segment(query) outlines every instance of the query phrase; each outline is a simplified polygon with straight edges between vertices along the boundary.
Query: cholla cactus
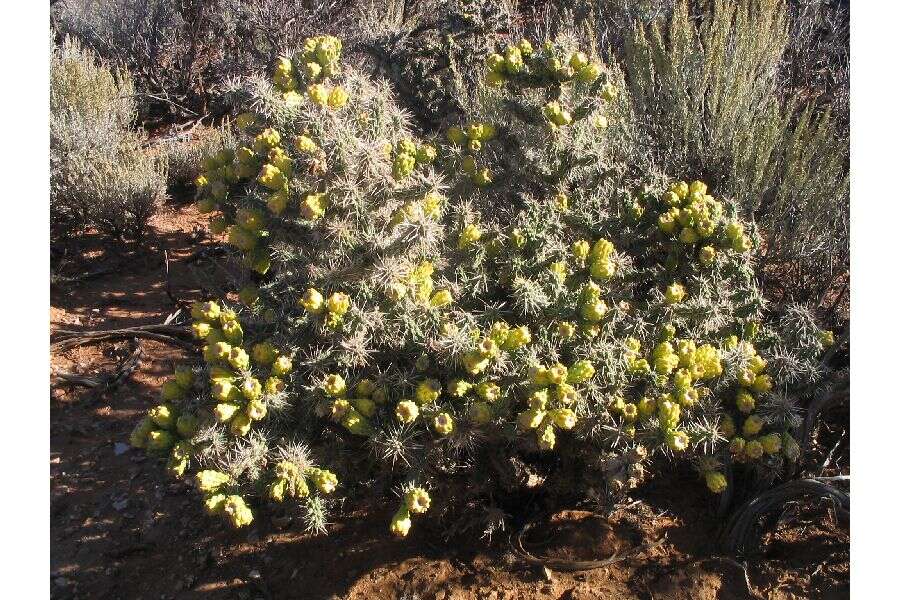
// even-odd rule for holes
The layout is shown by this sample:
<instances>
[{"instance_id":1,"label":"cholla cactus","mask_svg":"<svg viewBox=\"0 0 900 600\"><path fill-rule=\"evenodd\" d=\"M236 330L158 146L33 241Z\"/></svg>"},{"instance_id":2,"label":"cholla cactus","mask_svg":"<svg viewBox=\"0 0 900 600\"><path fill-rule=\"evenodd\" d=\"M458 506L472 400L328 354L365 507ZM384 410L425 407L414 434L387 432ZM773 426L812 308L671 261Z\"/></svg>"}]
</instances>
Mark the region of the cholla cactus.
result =
<instances>
[{"instance_id":1,"label":"cholla cactus","mask_svg":"<svg viewBox=\"0 0 900 600\"><path fill-rule=\"evenodd\" d=\"M198 183L200 206L211 213L245 263L254 283L239 293L243 305L211 302L195 305L193 331L204 342L203 363L163 386L163 401L134 432L133 444L172 454L176 476L197 467L208 505L240 527L259 503L303 500L322 526L324 501L344 480L356 490L375 477L398 487L402 500L389 528L402 537L435 505L481 506L497 512L492 501L516 486L577 495L603 485L612 498L645 478L650 459L662 470L670 459L697 459L704 482L717 494L728 482L718 468L726 454L765 473L797 457L788 436L797 423L785 398L821 352L823 336L799 312L785 327L802 322L803 330L788 336L765 324L765 304L755 282L752 257L758 240L752 225L741 221L733 204L700 181L668 182L618 163L613 149L630 125L621 121L621 75L566 39L539 45L523 40L488 56L470 122L449 123L441 139L417 140L385 88L340 62L341 41L321 36L276 62L272 83L253 79L244 90L248 110L236 120L243 133L236 148L206 158ZM363 445L375 459L364 464L350 458ZM316 466L299 436L332 470Z\"/></svg>"}]
</instances>

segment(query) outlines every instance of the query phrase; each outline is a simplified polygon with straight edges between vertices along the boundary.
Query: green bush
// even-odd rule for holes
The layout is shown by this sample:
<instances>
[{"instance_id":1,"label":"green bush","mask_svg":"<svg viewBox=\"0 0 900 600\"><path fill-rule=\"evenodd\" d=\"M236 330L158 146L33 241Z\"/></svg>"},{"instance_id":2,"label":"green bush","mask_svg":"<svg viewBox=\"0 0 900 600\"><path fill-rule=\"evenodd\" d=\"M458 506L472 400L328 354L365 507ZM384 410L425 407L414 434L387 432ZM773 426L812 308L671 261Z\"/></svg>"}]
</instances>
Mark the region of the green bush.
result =
<instances>
[{"instance_id":1,"label":"green bush","mask_svg":"<svg viewBox=\"0 0 900 600\"><path fill-rule=\"evenodd\" d=\"M330 495L338 487L350 495L396 493L401 499L389 529L402 536L426 510L451 530L478 526L494 532L524 494L542 495L551 503L589 498L606 506L652 473L665 477L680 462L691 461L712 493L728 486L724 465L732 461L745 473L772 482L799 453L792 433L799 424L792 390L816 383L823 375L817 359L832 340L803 308L792 309L788 319L770 319L754 270L759 238L756 226L740 218L738 205L701 181L670 177L622 160L637 128L623 74L565 36L541 45L521 41L466 67L483 73L466 122L449 123L439 139L417 139L386 86L350 67L340 68L341 41L322 36L277 61L271 82L256 77L231 95L249 109L237 118L237 144L202 160L198 204L243 259L250 281L234 299L196 304L192 312L194 333L203 344L203 361L181 366L162 389L162 402L135 428L131 443L166 458L176 477L192 472L209 510L243 527L266 502L301 501L310 529L323 529Z\"/></svg>"},{"instance_id":2,"label":"green bush","mask_svg":"<svg viewBox=\"0 0 900 600\"><path fill-rule=\"evenodd\" d=\"M133 85L126 72L114 72L98 62L95 56L73 40L67 39L60 46L53 48L50 67L50 124L51 224L55 233L60 234L91 226L108 236L140 236L148 219L152 216L165 193L166 168L165 161L151 155L145 148L145 138L131 128L134 117Z\"/></svg>"}]
</instances>

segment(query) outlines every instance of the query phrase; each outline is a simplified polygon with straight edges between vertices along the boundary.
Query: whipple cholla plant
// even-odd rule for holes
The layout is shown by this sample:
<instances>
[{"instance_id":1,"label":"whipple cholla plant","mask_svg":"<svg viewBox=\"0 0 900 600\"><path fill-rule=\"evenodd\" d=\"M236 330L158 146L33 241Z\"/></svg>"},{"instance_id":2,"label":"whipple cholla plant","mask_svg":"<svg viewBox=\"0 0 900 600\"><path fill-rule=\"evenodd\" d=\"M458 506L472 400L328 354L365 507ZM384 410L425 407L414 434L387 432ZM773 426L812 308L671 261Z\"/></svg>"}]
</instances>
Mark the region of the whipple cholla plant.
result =
<instances>
[{"instance_id":1,"label":"whipple cholla plant","mask_svg":"<svg viewBox=\"0 0 900 600\"><path fill-rule=\"evenodd\" d=\"M725 457L772 480L799 452L791 432L799 423L789 391L819 379L817 360L830 338L800 309L769 326L753 269L755 228L740 221L733 204L699 181L669 181L618 162L616 147L627 142L630 127L620 74L562 39L534 47L525 39L488 57L483 82L467 123L448 123L440 140L418 140L386 87L350 67L339 68L341 42L324 35L278 61L272 80L253 79L233 94L247 110L237 117L238 146L206 158L198 182L200 207L243 258L248 273L239 297L195 304L193 330L203 345L203 361L180 367L162 389L163 404L153 409L132 435L132 444L166 456L173 475L192 473L211 513L224 514L238 527L253 521L253 511L270 502L297 501L311 530L325 528L329 494L397 493L399 507L389 528L402 537L429 508L450 529L480 525L489 533L503 526L503 514L517 494L541 494L564 501L587 497L608 505L653 470L663 476L676 460L692 460L712 493L726 489Z\"/></svg>"}]
</instances>

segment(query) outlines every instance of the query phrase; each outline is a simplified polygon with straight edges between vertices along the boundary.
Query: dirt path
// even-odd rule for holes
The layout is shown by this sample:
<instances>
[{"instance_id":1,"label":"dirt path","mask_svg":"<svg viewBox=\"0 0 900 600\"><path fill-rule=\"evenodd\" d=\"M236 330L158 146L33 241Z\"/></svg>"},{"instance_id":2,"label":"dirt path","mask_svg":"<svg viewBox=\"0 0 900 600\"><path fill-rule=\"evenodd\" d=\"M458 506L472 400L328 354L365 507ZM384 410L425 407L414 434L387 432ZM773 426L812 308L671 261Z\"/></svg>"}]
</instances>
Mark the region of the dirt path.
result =
<instances>
[{"instance_id":1,"label":"dirt path","mask_svg":"<svg viewBox=\"0 0 900 600\"><path fill-rule=\"evenodd\" d=\"M113 391L100 393L82 388L51 389L51 590L53 598L122 599L216 598L263 599L299 598L320 599L404 598L412 600L636 598L709 600L752 598L740 566L708 558L714 533L710 501L695 479L671 480L665 488L651 482L635 493L636 504L620 518L642 536L655 539L665 533L667 541L645 560L582 573L553 573L551 578L517 560L502 543L441 546L420 527L406 540L393 540L386 528L391 513L376 502L365 505L345 504L329 536L311 537L289 522L287 513L261 513L251 531L233 531L220 519L207 517L190 487L166 478L162 465L123 445L133 425L156 400L160 383L183 351L152 341L141 341L144 357L136 373ZM50 330L110 328L160 322L175 308L166 287L179 299L192 300L203 293L185 259L203 245L212 245L201 218L191 207L170 207L151 222L152 231L142 246L115 253L98 246L86 249L113 272L79 283L55 285L51 293ZM770 538L765 555L749 565L748 576L755 597L788 598L849 598L849 536L822 514L797 520ZM52 368L88 375L111 368L127 349L127 342L86 346L52 357ZM76 275L78 263L63 266Z\"/></svg>"}]
</instances>

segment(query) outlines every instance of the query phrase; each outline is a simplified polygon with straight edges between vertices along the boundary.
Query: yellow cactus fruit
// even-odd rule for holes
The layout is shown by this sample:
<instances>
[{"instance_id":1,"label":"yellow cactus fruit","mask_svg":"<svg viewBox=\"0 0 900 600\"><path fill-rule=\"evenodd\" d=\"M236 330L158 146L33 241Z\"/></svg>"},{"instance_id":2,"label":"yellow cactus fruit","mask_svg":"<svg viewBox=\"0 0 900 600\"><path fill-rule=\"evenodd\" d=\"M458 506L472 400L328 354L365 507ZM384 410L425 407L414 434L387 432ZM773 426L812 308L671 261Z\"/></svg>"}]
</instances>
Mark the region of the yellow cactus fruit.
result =
<instances>
[{"instance_id":1,"label":"yellow cactus fruit","mask_svg":"<svg viewBox=\"0 0 900 600\"><path fill-rule=\"evenodd\" d=\"M175 425L175 421L177 417L174 408L169 404L163 404L152 408L148 412L148 417L158 426L164 429L173 429Z\"/></svg>"},{"instance_id":2,"label":"yellow cactus fruit","mask_svg":"<svg viewBox=\"0 0 900 600\"><path fill-rule=\"evenodd\" d=\"M471 224L465 227L459 237L457 245L458 249L464 249L469 247L480 239L482 235L480 228L477 225Z\"/></svg>"},{"instance_id":3,"label":"yellow cactus fruit","mask_svg":"<svg viewBox=\"0 0 900 600\"><path fill-rule=\"evenodd\" d=\"M351 302L350 297L346 294L341 292L337 292L328 297L326 305L329 312L341 316L345 314L349 309Z\"/></svg>"},{"instance_id":4,"label":"yellow cactus fruit","mask_svg":"<svg viewBox=\"0 0 900 600\"><path fill-rule=\"evenodd\" d=\"M342 376L338 374L329 374L325 379L322 387L326 394L333 398L342 397L345 393L347 388L346 383Z\"/></svg>"},{"instance_id":5,"label":"yellow cactus fruit","mask_svg":"<svg viewBox=\"0 0 900 600\"><path fill-rule=\"evenodd\" d=\"M312 84L307 87L307 93L311 101L320 106L326 106L328 103L330 92L328 88L322 84L316 83L317 84Z\"/></svg>"},{"instance_id":6,"label":"yellow cactus fruit","mask_svg":"<svg viewBox=\"0 0 900 600\"><path fill-rule=\"evenodd\" d=\"M744 454L751 459L758 459L762 457L764 453L764 449L761 443L757 440L751 440L745 444L744 450Z\"/></svg>"},{"instance_id":7,"label":"yellow cactus fruit","mask_svg":"<svg viewBox=\"0 0 900 600\"><path fill-rule=\"evenodd\" d=\"M348 93L340 86L335 86L328 95L327 104L331 109L339 109L346 105L349 99Z\"/></svg>"},{"instance_id":8,"label":"yellow cactus fruit","mask_svg":"<svg viewBox=\"0 0 900 600\"><path fill-rule=\"evenodd\" d=\"M132 447L139 448L145 448L147 444L149 434L155 429L156 425L148 416L139 422L132 431L129 437L129 442Z\"/></svg>"},{"instance_id":9,"label":"yellow cactus fruit","mask_svg":"<svg viewBox=\"0 0 900 600\"><path fill-rule=\"evenodd\" d=\"M666 443L669 448L674 451L679 452L686 450L689 444L689 438L685 432L676 430L668 432L666 436Z\"/></svg>"},{"instance_id":10,"label":"yellow cactus fruit","mask_svg":"<svg viewBox=\"0 0 900 600\"><path fill-rule=\"evenodd\" d=\"M541 390L536 390L530 393L528 399L528 405L530 409L541 411L545 410L549 401L548 390L546 389L539 389Z\"/></svg>"},{"instance_id":11,"label":"yellow cactus fruit","mask_svg":"<svg viewBox=\"0 0 900 600\"><path fill-rule=\"evenodd\" d=\"M377 406L371 398L363 397L352 400L352 403L355 409L363 416L369 418L375 414Z\"/></svg>"},{"instance_id":12,"label":"yellow cactus fruit","mask_svg":"<svg viewBox=\"0 0 900 600\"><path fill-rule=\"evenodd\" d=\"M419 408L417 404L410 400L401 400L397 405L395 409L395 415L399 422L406 424L412 423L418 416L419 412Z\"/></svg>"},{"instance_id":13,"label":"yellow cactus fruit","mask_svg":"<svg viewBox=\"0 0 900 600\"><path fill-rule=\"evenodd\" d=\"M390 528L391 533L399 537L406 537L411 529L412 522L408 508L405 505L400 507L391 519Z\"/></svg>"},{"instance_id":14,"label":"yellow cactus fruit","mask_svg":"<svg viewBox=\"0 0 900 600\"><path fill-rule=\"evenodd\" d=\"M218 422L223 423L230 421L241 408L239 405L225 402L221 402L216 405L213 412Z\"/></svg>"},{"instance_id":15,"label":"yellow cactus fruit","mask_svg":"<svg viewBox=\"0 0 900 600\"><path fill-rule=\"evenodd\" d=\"M247 416L253 421L258 421L264 419L267 413L267 406L261 399L255 399L248 402L245 412Z\"/></svg>"},{"instance_id":16,"label":"yellow cactus fruit","mask_svg":"<svg viewBox=\"0 0 900 600\"><path fill-rule=\"evenodd\" d=\"M577 424L577 416L570 408L560 408L549 411L549 417L555 425L561 429L566 430L572 429Z\"/></svg>"},{"instance_id":17,"label":"yellow cactus fruit","mask_svg":"<svg viewBox=\"0 0 900 600\"><path fill-rule=\"evenodd\" d=\"M739 411L745 414L751 414L755 407L755 399L750 393L743 389L739 389L736 395L736 405Z\"/></svg>"},{"instance_id":18,"label":"yellow cactus fruit","mask_svg":"<svg viewBox=\"0 0 900 600\"><path fill-rule=\"evenodd\" d=\"M556 324L556 333L563 339L571 339L576 333L575 325L567 321L563 321Z\"/></svg>"},{"instance_id":19,"label":"yellow cactus fruit","mask_svg":"<svg viewBox=\"0 0 900 600\"><path fill-rule=\"evenodd\" d=\"M325 302L324 298L320 292L314 288L309 288L297 302L307 311L314 314L318 314L322 311Z\"/></svg>"},{"instance_id":20,"label":"yellow cactus fruit","mask_svg":"<svg viewBox=\"0 0 900 600\"><path fill-rule=\"evenodd\" d=\"M748 438L756 435L760 432L764 425L762 419L755 415L750 415L745 420L742 427L742 434Z\"/></svg>"},{"instance_id":21,"label":"yellow cactus fruit","mask_svg":"<svg viewBox=\"0 0 900 600\"><path fill-rule=\"evenodd\" d=\"M448 391L452 397L460 398L466 395L472 387L472 384L464 380L458 379L453 379L448 386Z\"/></svg>"},{"instance_id":22,"label":"yellow cactus fruit","mask_svg":"<svg viewBox=\"0 0 900 600\"><path fill-rule=\"evenodd\" d=\"M553 425L547 424L540 431L537 439L538 447L543 450L552 450L555 446L556 439Z\"/></svg>"},{"instance_id":23,"label":"yellow cactus fruit","mask_svg":"<svg viewBox=\"0 0 900 600\"><path fill-rule=\"evenodd\" d=\"M476 394L483 400L490 402L496 402L501 396L501 388L495 382L486 381L475 386Z\"/></svg>"},{"instance_id":24,"label":"yellow cactus fruit","mask_svg":"<svg viewBox=\"0 0 900 600\"><path fill-rule=\"evenodd\" d=\"M251 430L252 421L246 413L239 413L234 416L230 422L229 428L232 434L239 437L245 436Z\"/></svg>"},{"instance_id":25,"label":"yellow cactus fruit","mask_svg":"<svg viewBox=\"0 0 900 600\"><path fill-rule=\"evenodd\" d=\"M463 364L467 372L473 375L481 374L490 364L490 356L478 351L470 351L463 355Z\"/></svg>"},{"instance_id":26,"label":"yellow cactus fruit","mask_svg":"<svg viewBox=\"0 0 900 600\"><path fill-rule=\"evenodd\" d=\"M668 286L665 291L665 300L666 304L671 305L678 304L684 299L686 292L684 288L681 284L676 282Z\"/></svg>"},{"instance_id":27,"label":"yellow cactus fruit","mask_svg":"<svg viewBox=\"0 0 900 600\"><path fill-rule=\"evenodd\" d=\"M733 438L736 433L736 427L733 418L729 415L725 415L720 422L718 428L719 432L726 438Z\"/></svg>"},{"instance_id":28,"label":"yellow cactus fruit","mask_svg":"<svg viewBox=\"0 0 900 600\"><path fill-rule=\"evenodd\" d=\"M448 435L454 430L454 420L447 412L443 412L436 415L432 423L435 431L441 435Z\"/></svg>"},{"instance_id":29,"label":"yellow cactus fruit","mask_svg":"<svg viewBox=\"0 0 900 600\"><path fill-rule=\"evenodd\" d=\"M771 377L766 374L760 374L755 377L751 387L754 392L760 394L770 392L773 386Z\"/></svg>"},{"instance_id":30,"label":"yellow cactus fruit","mask_svg":"<svg viewBox=\"0 0 900 600\"><path fill-rule=\"evenodd\" d=\"M704 477L706 485L711 492L717 494L722 493L727 487L727 480L722 472L714 471L707 471Z\"/></svg>"},{"instance_id":31,"label":"yellow cactus fruit","mask_svg":"<svg viewBox=\"0 0 900 600\"><path fill-rule=\"evenodd\" d=\"M290 373L292 369L292 360L287 356L279 356L272 365L271 374L277 377L281 377Z\"/></svg>"},{"instance_id":32,"label":"yellow cactus fruit","mask_svg":"<svg viewBox=\"0 0 900 600\"><path fill-rule=\"evenodd\" d=\"M213 470L202 470L197 473L195 477L195 481L198 489L202 492L207 494L214 492L224 485L231 484L231 477L227 474Z\"/></svg>"},{"instance_id":33,"label":"yellow cactus fruit","mask_svg":"<svg viewBox=\"0 0 900 600\"><path fill-rule=\"evenodd\" d=\"M177 402L183 398L186 388L178 384L177 380L170 379L164 382L160 390L160 395L163 401L168 402Z\"/></svg>"},{"instance_id":34,"label":"yellow cactus fruit","mask_svg":"<svg viewBox=\"0 0 900 600\"><path fill-rule=\"evenodd\" d=\"M536 429L540 426L547 414L546 411L536 408L532 408L519 414L517 420L518 425L522 429Z\"/></svg>"},{"instance_id":35,"label":"yellow cactus fruit","mask_svg":"<svg viewBox=\"0 0 900 600\"><path fill-rule=\"evenodd\" d=\"M311 221L315 221L323 216L327 207L327 197L325 193L319 194L306 194L303 199L299 208L301 216L305 219Z\"/></svg>"},{"instance_id":36,"label":"yellow cactus fruit","mask_svg":"<svg viewBox=\"0 0 900 600\"><path fill-rule=\"evenodd\" d=\"M252 523L253 519L252 512L241 496L235 495L226 497L222 510L229 519L232 525L236 528L240 528Z\"/></svg>"},{"instance_id":37,"label":"yellow cactus fruit","mask_svg":"<svg viewBox=\"0 0 900 600\"><path fill-rule=\"evenodd\" d=\"M428 492L422 488L418 487L409 490L405 495L404 499L406 507L411 513L418 514L423 514L429 509L431 502Z\"/></svg>"},{"instance_id":38,"label":"yellow cactus fruit","mask_svg":"<svg viewBox=\"0 0 900 600\"><path fill-rule=\"evenodd\" d=\"M429 302L432 308L441 308L447 306L453 302L453 298L452 294L449 290L443 289L445 290L439 290L433 294Z\"/></svg>"},{"instance_id":39,"label":"yellow cactus fruit","mask_svg":"<svg viewBox=\"0 0 900 600\"><path fill-rule=\"evenodd\" d=\"M760 438L759 440L763 447L765 453L771 455L779 453L782 448L782 438L780 434L776 433L771 433Z\"/></svg>"}]
</instances>

